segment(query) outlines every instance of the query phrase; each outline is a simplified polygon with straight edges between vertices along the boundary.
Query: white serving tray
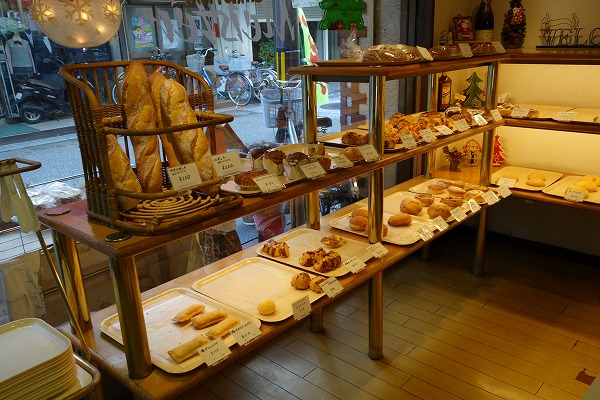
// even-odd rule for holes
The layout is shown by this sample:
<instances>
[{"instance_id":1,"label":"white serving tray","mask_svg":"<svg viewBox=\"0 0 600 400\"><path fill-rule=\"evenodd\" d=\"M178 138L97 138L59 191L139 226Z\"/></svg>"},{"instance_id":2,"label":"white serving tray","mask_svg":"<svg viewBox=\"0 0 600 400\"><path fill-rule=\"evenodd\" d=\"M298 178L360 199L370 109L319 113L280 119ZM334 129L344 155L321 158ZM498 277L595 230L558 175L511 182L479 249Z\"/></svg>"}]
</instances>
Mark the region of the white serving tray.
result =
<instances>
[{"instance_id":1,"label":"white serving tray","mask_svg":"<svg viewBox=\"0 0 600 400\"><path fill-rule=\"evenodd\" d=\"M142 303L143 310L151 358L154 365L169 373L182 373L187 372L201 365L205 360L198 354L178 364L168 355L168 351L206 332L209 328L199 330L194 328L190 323L184 325L171 321L172 317L180 311L193 304L201 303L206 306L204 312L212 311L216 309L223 308L227 310L229 314L238 318L242 321L251 320L257 327L261 325L260 321L252 316L227 306L187 288L175 288L147 300ZM123 344L122 335L118 315L116 314L105 319L100 325L100 330L119 343ZM231 334L223 338L226 345L230 347L237 343Z\"/></svg>"},{"instance_id":2,"label":"white serving tray","mask_svg":"<svg viewBox=\"0 0 600 400\"><path fill-rule=\"evenodd\" d=\"M271 256L262 251L262 247L257 248L257 254L275 261L279 262L317 274L336 277L343 276L351 271L343 265L332 271L321 273L317 272L311 267L302 266L299 262L300 256L307 251L313 251L320 247L328 251L332 250L338 252L342 258L342 262L355 256L361 261L366 263L373 255L366 249L368 245L352 239L345 239L346 243L341 247L334 249L328 248L321 243L320 239L328 235L318 230L308 229L296 229L277 236L273 238L280 242L286 242L289 246L291 255L287 258Z\"/></svg>"},{"instance_id":3,"label":"white serving tray","mask_svg":"<svg viewBox=\"0 0 600 400\"><path fill-rule=\"evenodd\" d=\"M409 192L417 194L418 193L429 193L428 186L433 183L440 181L450 181L443 179L431 179L424 182L418 184L409 188ZM489 188L482 186L469 183L465 183L465 190L468 190L468 187L484 191L487 191ZM436 198L452 197L452 195L445 189L440 193L432 195ZM480 201L479 204L485 204L485 201Z\"/></svg>"},{"instance_id":4,"label":"white serving tray","mask_svg":"<svg viewBox=\"0 0 600 400\"><path fill-rule=\"evenodd\" d=\"M514 188L519 189L533 191L541 191L560 179L563 175L562 173L525 167L513 166L507 166L498 170L492 174L491 181L492 184L497 185L498 180L504 176L509 175L519 175L519 180L515 183ZM536 187L525 184L530 173L538 173L544 175L546 178L544 187Z\"/></svg>"},{"instance_id":5,"label":"white serving tray","mask_svg":"<svg viewBox=\"0 0 600 400\"><path fill-rule=\"evenodd\" d=\"M574 185L577 181L581 180L582 176L574 175L572 176L568 176L560 180L548 187L544 188L543 193L553 196L556 196L564 198L566 191L569 186ZM598 192L589 193L589 197L583 200L585 202L600 204L600 191L596 191Z\"/></svg>"},{"instance_id":6,"label":"white serving tray","mask_svg":"<svg viewBox=\"0 0 600 400\"><path fill-rule=\"evenodd\" d=\"M311 290L297 290L291 286L292 277L300 272L296 269L261 257L252 257L234 264L193 284L193 289L220 302L224 303L243 311L265 322L276 322L284 320L293 315L292 303L307 295L311 303L322 297L324 293L318 294ZM259 302L264 299L270 299L274 301L277 308L275 313L267 316L259 314L257 308Z\"/></svg>"}]
</instances>

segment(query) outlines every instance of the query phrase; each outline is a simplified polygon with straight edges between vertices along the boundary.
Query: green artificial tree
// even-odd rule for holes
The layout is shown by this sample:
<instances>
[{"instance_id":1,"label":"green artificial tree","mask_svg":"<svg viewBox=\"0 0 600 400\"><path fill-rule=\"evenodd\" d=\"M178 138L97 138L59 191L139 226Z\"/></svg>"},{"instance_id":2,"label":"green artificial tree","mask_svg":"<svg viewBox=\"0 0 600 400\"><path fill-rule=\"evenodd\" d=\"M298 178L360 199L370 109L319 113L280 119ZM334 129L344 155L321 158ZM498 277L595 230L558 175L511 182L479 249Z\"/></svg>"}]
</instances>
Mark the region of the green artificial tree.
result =
<instances>
[{"instance_id":1,"label":"green artificial tree","mask_svg":"<svg viewBox=\"0 0 600 400\"><path fill-rule=\"evenodd\" d=\"M485 92L479 85L483 80L479 78L475 72L466 80L470 84L467 88L463 90L463 95L467 97L462 104L466 106L476 107L480 107L485 104Z\"/></svg>"},{"instance_id":2,"label":"green artificial tree","mask_svg":"<svg viewBox=\"0 0 600 400\"><path fill-rule=\"evenodd\" d=\"M324 14L318 26L318 30L335 30L364 29L364 22L362 17L362 13L366 7L364 0L323 0L319 2L319 7L324 10Z\"/></svg>"},{"instance_id":3,"label":"green artificial tree","mask_svg":"<svg viewBox=\"0 0 600 400\"><path fill-rule=\"evenodd\" d=\"M502 45L506 48L521 48L524 42L526 31L526 23L525 10L522 6L522 0L510 0L510 8L504 15L504 21L501 33L501 39Z\"/></svg>"}]
</instances>

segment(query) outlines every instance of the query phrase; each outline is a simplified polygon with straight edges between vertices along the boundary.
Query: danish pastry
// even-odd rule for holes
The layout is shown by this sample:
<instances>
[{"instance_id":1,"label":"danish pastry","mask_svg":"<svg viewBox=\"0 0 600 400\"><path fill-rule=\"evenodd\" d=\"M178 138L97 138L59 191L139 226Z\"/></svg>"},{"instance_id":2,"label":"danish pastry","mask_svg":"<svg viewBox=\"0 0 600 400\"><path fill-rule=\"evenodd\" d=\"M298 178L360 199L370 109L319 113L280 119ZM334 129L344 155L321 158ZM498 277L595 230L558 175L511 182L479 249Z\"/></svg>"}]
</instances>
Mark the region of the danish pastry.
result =
<instances>
[{"instance_id":1,"label":"danish pastry","mask_svg":"<svg viewBox=\"0 0 600 400\"><path fill-rule=\"evenodd\" d=\"M292 277L291 284L295 289L302 290L308 289L311 278L306 272L302 272L297 274Z\"/></svg>"},{"instance_id":2,"label":"danish pastry","mask_svg":"<svg viewBox=\"0 0 600 400\"><path fill-rule=\"evenodd\" d=\"M277 257L288 258L290 255L289 245L284 242L279 242L273 239L269 239L263 246L262 251L268 255L273 257Z\"/></svg>"},{"instance_id":3,"label":"danish pastry","mask_svg":"<svg viewBox=\"0 0 600 400\"><path fill-rule=\"evenodd\" d=\"M320 239L320 242L327 247L332 248L338 248L342 246L346 243L346 240L342 237L338 235L332 234L329 235L324 237Z\"/></svg>"}]
</instances>

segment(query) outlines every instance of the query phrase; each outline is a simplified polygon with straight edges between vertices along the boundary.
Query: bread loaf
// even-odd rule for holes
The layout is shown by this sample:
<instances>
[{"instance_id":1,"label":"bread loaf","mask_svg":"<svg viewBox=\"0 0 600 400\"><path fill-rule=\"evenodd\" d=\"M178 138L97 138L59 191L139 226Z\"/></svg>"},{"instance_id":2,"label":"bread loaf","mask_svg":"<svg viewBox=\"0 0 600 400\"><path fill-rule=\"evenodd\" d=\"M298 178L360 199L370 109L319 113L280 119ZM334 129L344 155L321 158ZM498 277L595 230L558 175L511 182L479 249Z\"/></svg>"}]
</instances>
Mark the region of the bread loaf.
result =
<instances>
[{"instance_id":1,"label":"bread loaf","mask_svg":"<svg viewBox=\"0 0 600 400\"><path fill-rule=\"evenodd\" d=\"M162 115L160 109L160 91L162 84L168 79L159 71L155 71L150 75L150 80L152 95L152 100L154 107L156 116L157 126L159 128L163 128ZM171 141L174 140L172 134L161 134L160 137L161 144L168 163L170 167L181 165L177 158Z\"/></svg>"},{"instance_id":2,"label":"bread loaf","mask_svg":"<svg viewBox=\"0 0 600 400\"><path fill-rule=\"evenodd\" d=\"M107 150L113 183L114 188L137 193L141 193L142 189L131 166L130 161L114 135L106 135L107 145ZM140 200L135 199L122 196L116 196L118 206L121 211L128 211L136 206Z\"/></svg>"},{"instance_id":3,"label":"bread loaf","mask_svg":"<svg viewBox=\"0 0 600 400\"><path fill-rule=\"evenodd\" d=\"M156 128L156 114L151 96L150 81L145 66L140 62L133 62L126 68L122 94L127 126L131 130L143 131ZM133 146L137 170L142 190L147 193L160 192L162 185L162 166L160 157L158 137L154 135L147 136L131 136L130 139Z\"/></svg>"}]
</instances>

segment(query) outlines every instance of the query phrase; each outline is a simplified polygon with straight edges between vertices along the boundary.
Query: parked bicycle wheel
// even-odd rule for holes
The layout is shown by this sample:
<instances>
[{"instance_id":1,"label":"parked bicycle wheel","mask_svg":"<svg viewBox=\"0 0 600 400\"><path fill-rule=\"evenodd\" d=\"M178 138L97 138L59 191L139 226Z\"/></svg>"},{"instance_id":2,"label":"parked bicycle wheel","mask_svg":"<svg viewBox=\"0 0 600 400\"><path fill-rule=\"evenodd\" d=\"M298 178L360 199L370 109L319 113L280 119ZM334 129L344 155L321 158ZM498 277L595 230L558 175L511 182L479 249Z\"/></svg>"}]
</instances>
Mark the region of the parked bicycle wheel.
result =
<instances>
[{"instance_id":1,"label":"parked bicycle wheel","mask_svg":"<svg viewBox=\"0 0 600 400\"><path fill-rule=\"evenodd\" d=\"M260 100L260 89L259 87L264 80L268 81L277 79L277 72L269 68L260 68L256 70L256 71L252 70L249 77L252 83L254 97L258 100Z\"/></svg>"},{"instance_id":2,"label":"parked bicycle wheel","mask_svg":"<svg viewBox=\"0 0 600 400\"><path fill-rule=\"evenodd\" d=\"M239 73L233 73L227 77L229 78L226 83L226 90L231 100L235 104L240 106L244 106L248 104L252 98L253 95L252 84L248 77L243 74Z\"/></svg>"}]
</instances>

